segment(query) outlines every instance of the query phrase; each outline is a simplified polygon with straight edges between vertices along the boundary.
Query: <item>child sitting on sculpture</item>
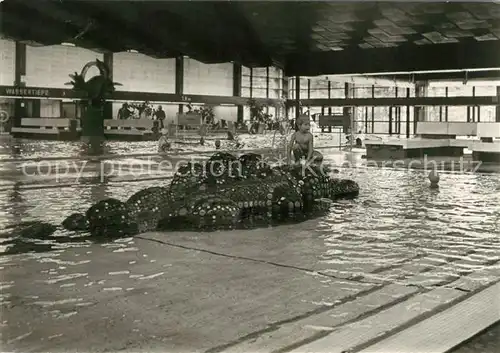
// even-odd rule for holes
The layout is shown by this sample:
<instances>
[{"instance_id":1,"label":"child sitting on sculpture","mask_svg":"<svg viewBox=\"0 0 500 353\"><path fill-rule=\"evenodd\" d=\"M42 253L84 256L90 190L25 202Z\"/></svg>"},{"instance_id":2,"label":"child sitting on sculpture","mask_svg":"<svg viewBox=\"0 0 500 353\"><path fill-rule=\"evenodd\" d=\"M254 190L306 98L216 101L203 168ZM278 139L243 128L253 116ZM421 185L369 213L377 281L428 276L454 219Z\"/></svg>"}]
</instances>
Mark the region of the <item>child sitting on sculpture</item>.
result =
<instances>
[{"instance_id":1,"label":"child sitting on sculpture","mask_svg":"<svg viewBox=\"0 0 500 353\"><path fill-rule=\"evenodd\" d=\"M321 164L323 160L322 154L313 148L314 142L314 138L310 131L310 124L309 117L305 116L298 117L297 123L298 131L292 134L288 150L288 163L290 165L292 153L294 157L294 163L296 164L300 163L302 159L305 159L306 163Z\"/></svg>"}]
</instances>

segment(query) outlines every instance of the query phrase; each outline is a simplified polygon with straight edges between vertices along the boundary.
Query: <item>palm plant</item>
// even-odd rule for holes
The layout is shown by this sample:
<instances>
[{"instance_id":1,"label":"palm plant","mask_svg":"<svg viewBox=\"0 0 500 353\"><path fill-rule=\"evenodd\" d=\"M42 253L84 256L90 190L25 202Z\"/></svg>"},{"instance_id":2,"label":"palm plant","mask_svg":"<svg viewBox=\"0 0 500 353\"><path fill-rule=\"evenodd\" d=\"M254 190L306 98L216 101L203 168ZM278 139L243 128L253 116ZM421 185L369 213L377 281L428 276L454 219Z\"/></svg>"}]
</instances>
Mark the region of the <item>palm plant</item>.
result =
<instances>
[{"instance_id":1,"label":"palm plant","mask_svg":"<svg viewBox=\"0 0 500 353\"><path fill-rule=\"evenodd\" d=\"M256 130L258 125L261 124L269 124L271 121L271 115L267 113L264 112L266 106L258 103L255 99L250 99L249 98L248 103L250 110L250 121L252 128L252 129Z\"/></svg>"},{"instance_id":2,"label":"palm plant","mask_svg":"<svg viewBox=\"0 0 500 353\"><path fill-rule=\"evenodd\" d=\"M87 141L88 151L89 154L99 154L103 152L104 129L104 121L103 110L106 100L112 97L115 90L115 86L120 84L112 81L110 77L110 71L106 64L96 58L96 61L87 63L82 69L81 73L75 73L69 75L72 81L65 84L71 85L78 98L82 98L81 104L83 105L83 117L81 120L81 135L83 139ZM93 77L86 81L86 77L88 70L92 67L96 67L99 71L99 75Z\"/></svg>"},{"instance_id":3,"label":"palm plant","mask_svg":"<svg viewBox=\"0 0 500 353\"><path fill-rule=\"evenodd\" d=\"M105 103L106 99L109 99L115 91L115 86L121 85L120 83L114 82L110 79L109 70L106 64L98 59L96 61L90 62L85 65L80 73L76 72L69 75L72 81L66 83L66 85L71 85L73 90L77 93L78 96L84 99L83 103L92 105L93 106L101 106ZM88 70L94 66L98 68L100 74L91 78L87 81L85 80Z\"/></svg>"}]
</instances>

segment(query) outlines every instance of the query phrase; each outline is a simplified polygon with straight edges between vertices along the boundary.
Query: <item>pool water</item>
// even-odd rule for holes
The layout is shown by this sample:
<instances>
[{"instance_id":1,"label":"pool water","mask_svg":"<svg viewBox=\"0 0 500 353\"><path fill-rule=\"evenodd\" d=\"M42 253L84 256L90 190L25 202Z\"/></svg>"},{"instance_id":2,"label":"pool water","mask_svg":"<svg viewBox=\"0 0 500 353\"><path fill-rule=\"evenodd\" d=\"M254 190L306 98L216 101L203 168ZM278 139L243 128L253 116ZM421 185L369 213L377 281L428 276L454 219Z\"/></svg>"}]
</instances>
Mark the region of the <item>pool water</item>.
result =
<instances>
[{"instance_id":1,"label":"pool water","mask_svg":"<svg viewBox=\"0 0 500 353\"><path fill-rule=\"evenodd\" d=\"M325 150L325 160L339 165L344 161L351 161L355 167L339 168L338 177L356 180L360 187L360 196L352 200L340 200L335 202L326 216L300 223L294 228L309 233L307 239L294 239L295 252L311 251L310 237L315 238L313 248L319 261L368 276L374 276L372 270L413 258L428 258L431 265L458 259L459 263L453 265L455 270L470 272L490 266L498 266L500 259L500 187L499 174L443 173L439 189L430 189L425 171L401 169L356 168L356 163L361 161L360 156ZM168 175L158 175L152 180L140 180L142 176L131 175L102 183L97 179L74 180L70 183L63 183L50 176L42 178L38 176L25 178L24 182L8 183L0 189L0 227L36 220L59 224L71 213L84 212L93 204L105 198L114 198L124 201L141 189L153 186L166 186L169 182ZM43 142L30 157L78 154L70 145ZM9 174L15 167L0 171L0 183L15 180L18 176ZM139 143L133 147L134 152L149 153L152 143ZM130 151L123 143L110 144L116 153L124 154ZM77 245L76 241L58 245L57 248L69 251ZM12 153L4 151L4 159L12 157ZM42 241L41 251L50 248ZM228 231L221 236L230 238L232 232ZM3 238L1 242L5 243L13 239ZM273 230L280 234L280 226Z\"/></svg>"},{"instance_id":2,"label":"pool water","mask_svg":"<svg viewBox=\"0 0 500 353\"><path fill-rule=\"evenodd\" d=\"M244 231L238 230L201 233L191 232L161 232L97 243L57 231L58 241L27 239L17 243L18 254L0 254L2 332L5 343L22 351L56 351L54 347L80 347L84 350L121 350L120 339L113 330L120 331L126 342L150 342L165 347L162 351L174 351L175 344L183 343L181 351L194 350L187 346L193 337L202 338L197 347L219 345L221 332L233 332L228 336L235 340L245 332L268 327L270 323L305 313L300 310L329 308L343 298L358 295L378 284L398 287L396 292L412 290L429 291L426 301L432 301L441 295L455 295L499 279L500 268L500 179L498 174L442 173L439 189L430 189L426 171L416 170L363 167L360 154L332 150L323 150L326 163L338 166L338 177L352 179L361 186L358 198L335 201L326 215L295 224ZM124 200L145 187L169 185L169 172L162 171L144 175L124 168L119 175L101 179L99 163L85 165L84 179L72 173L59 180L51 174L43 176L30 167L28 176L20 172L23 161L13 161L11 151L4 151L0 172L0 229L33 219L58 224L72 212L83 212L99 200L111 197ZM50 142L28 156L67 158L79 152ZM12 248L8 243L17 240L4 236L0 241L0 253ZM110 165L127 164L124 148ZM133 153L148 153L152 146L145 144L144 150L135 145ZM153 162L136 156L133 163L146 164ZM218 339L208 342L204 329ZM250 329L255 323L251 317L258 317L262 323ZM136 323L135 316L152 325ZM117 320L112 324L107 323L108 315ZM185 327L178 335L174 336L178 326ZM218 307L229 309L224 313L215 311ZM344 162L350 162L352 167L341 167ZM435 288L442 294L430 295ZM266 292L259 302L260 291ZM159 343L154 336L166 340ZM117 152L119 144L112 146Z\"/></svg>"}]
</instances>

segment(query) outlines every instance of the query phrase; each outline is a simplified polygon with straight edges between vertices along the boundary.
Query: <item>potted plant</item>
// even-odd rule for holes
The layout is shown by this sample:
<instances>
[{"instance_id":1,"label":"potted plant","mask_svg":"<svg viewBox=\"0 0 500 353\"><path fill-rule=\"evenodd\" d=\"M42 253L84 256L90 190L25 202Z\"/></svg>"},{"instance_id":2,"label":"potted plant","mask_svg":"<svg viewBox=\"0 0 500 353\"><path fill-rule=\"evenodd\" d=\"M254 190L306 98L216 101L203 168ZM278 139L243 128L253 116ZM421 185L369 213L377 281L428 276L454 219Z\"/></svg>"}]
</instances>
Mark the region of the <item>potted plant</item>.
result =
<instances>
[{"instance_id":1,"label":"potted plant","mask_svg":"<svg viewBox=\"0 0 500 353\"><path fill-rule=\"evenodd\" d=\"M277 115L275 119L277 127L274 131L273 135L272 146L274 150L276 141L280 147L286 148L288 141L288 136L290 133L291 126L288 120L285 101L284 102L284 98L276 107L276 111ZM277 142L276 136L279 131L280 138Z\"/></svg>"},{"instance_id":2,"label":"potted plant","mask_svg":"<svg viewBox=\"0 0 500 353\"><path fill-rule=\"evenodd\" d=\"M104 107L107 99L110 99L115 90L115 86L121 84L113 82L110 78L109 69L104 62L98 60L87 63L82 69L81 73L69 74L72 81L65 84L71 85L77 96L82 99L80 103L82 107L82 114L81 123L82 131L81 135L83 140L88 143L93 153L100 153L104 136ZM86 74L91 67L96 67L99 71L99 75L92 77L86 81Z\"/></svg>"},{"instance_id":3,"label":"potted plant","mask_svg":"<svg viewBox=\"0 0 500 353\"><path fill-rule=\"evenodd\" d=\"M213 125L215 120L215 116L214 111L212 106L203 106L199 108L197 112L201 115L202 123L203 124L209 125Z\"/></svg>"},{"instance_id":4,"label":"potted plant","mask_svg":"<svg viewBox=\"0 0 500 353\"><path fill-rule=\"evenodd\" d=\"M250 125L251 123L250 132L253 133L258 133L260 134L264 132L266 126L270 123L271 119L271 115L264 112L266 106L258 103L255 99L249 99L248 103L250 110Z\"/></svg>"}]
</instances>

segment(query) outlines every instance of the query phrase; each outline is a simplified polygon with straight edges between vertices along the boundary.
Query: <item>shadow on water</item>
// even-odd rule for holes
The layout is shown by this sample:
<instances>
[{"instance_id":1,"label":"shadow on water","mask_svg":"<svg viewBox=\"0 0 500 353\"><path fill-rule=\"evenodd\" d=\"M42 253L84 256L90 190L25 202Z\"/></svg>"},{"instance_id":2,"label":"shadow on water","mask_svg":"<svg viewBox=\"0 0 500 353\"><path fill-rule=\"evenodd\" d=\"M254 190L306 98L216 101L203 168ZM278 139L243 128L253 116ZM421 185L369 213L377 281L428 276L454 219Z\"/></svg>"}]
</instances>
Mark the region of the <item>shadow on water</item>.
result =
<instances>
[{"instance_id":1,"label":"shadow on water","mask_svg":"<svg viewBox=\"0 0 500 353\"><path fill-rule=\"evenodd\" d=\"M297 224L296 229L314 238L318 245L314 250L321 260L351 267L357 262L383 263L385 258L404 257L415 253L446 257L450 254L459 254L462 249L475 249L487 258L496 258L500 247L499 229L500 225L500 186L497 175L475 174L443 174L439 189L430 189L426 173L419 171L381 169L341 168L337 177L355 180L359 185L362 192L356 200L335 201L327 211L290 218L272 220L256 217L250 218L234 227L244 229L276 227L274 233L284 239L288 235L280 230L280 225ZM97 242L103 243L116 241L117 238L96 238L85 232L68 231L59 226L65 217L74 212L83 213L94 203L107 198L125 201L134 193L145 188L164 185L158 181L110 182L108 178L97 176L89 178L80 178L78 187L20 189L18 184L11 190L0 193L0 227L15 224L0 231L0 255L20 254L30 252L42 252L81 247ZM19 157L57 155L61 149L66 154L72 149L60 144L52 146L58 150L47 153L47 147L37 150L24 146ZM37 220L46 220L54 225L34 226L39 227L19 231L22 221ZM310 251L311 247L309 242L301 238L293 243L294 249ZM123 150L137 153L140 145L128 144ZM170 229L180 231L188 230L183 223L179 223ZM21 152L14 147L10 159ZM317 219L312 226L303 220ZM222 236L232 237L231 231ZM286 243L295 241L287 237Z\"/></svg>"},{"instance_id":2,"label":"shadow on water","mask_svg":"<svg viewBox=\"0 0 500 353\"><path fill-rule=\"evenodd\" d=\"M86 243L110 243L122 237L109 236L103 237L97 237L93 236L88 232L80 232L68 231L58 226L43 222L37 221L33 221L9 226L0 231L0 256L21 254L26 253L37 253L53 251L80 245Z\"/></svg>"},{"instance_id":3,"label":"shadow on water","mask_svg":"<svg viewBox=\"0 0 500 353\"><path fill-rule=\"evenodd\" d=\"M37 253L53 251L86 243L110 243L121 238L130 237L131 234L124 234L122 230L117 228L108 232L106 236L95 236L86 231L68 231L61 226L39 221L30 221L8 226L0 231L0 256L30 253ZM333 201L325 199L319 200L314 207L300 213L294 212L277 214L270 218L260 215L243 216L236 224L226 227L208 225L201 228L190 224L188 218L181 218L168 222L159 222L157 231L201 232L229 231L239 229L243 230L276 227L301 223L305 221L325 217L330 211L330 207L345 207L345 201L356 197L352 196L344 199L342 203L337 204ZM105 186L101 186L98 191L105 192ZM122 234L117 236L112 236L108 234Z\"/></svg>"},{"instance_id":4,"label":"shadow on water","mask_svg":"<svg viewBox=\"0 0 500 353\"><path fill-rule=\"evenodd\" d=\"M9 226L0 232L0 256L21 254L26 253L37 253L53 251L83 243L109 243L126 236L93 236L88 232L80 232L68 231L53 225L42 222L35 221L22 223L14 226ZM221 227L206 227L202 229L205 232L230 230L235 229L250 229L268 227L273 227L281 225L298 223L316 217L320 217L325 214L318 212L314 214L310 213L302 216L297 216L281 221L276 220L271 222L263 218L254 217L241 222L233 228L221 229ZM190 227L184 222L172 222L158 230L165 231L200 231L200 229ZM118 229L116 233L120 233Z\"/></svg>"}]
</instances>

